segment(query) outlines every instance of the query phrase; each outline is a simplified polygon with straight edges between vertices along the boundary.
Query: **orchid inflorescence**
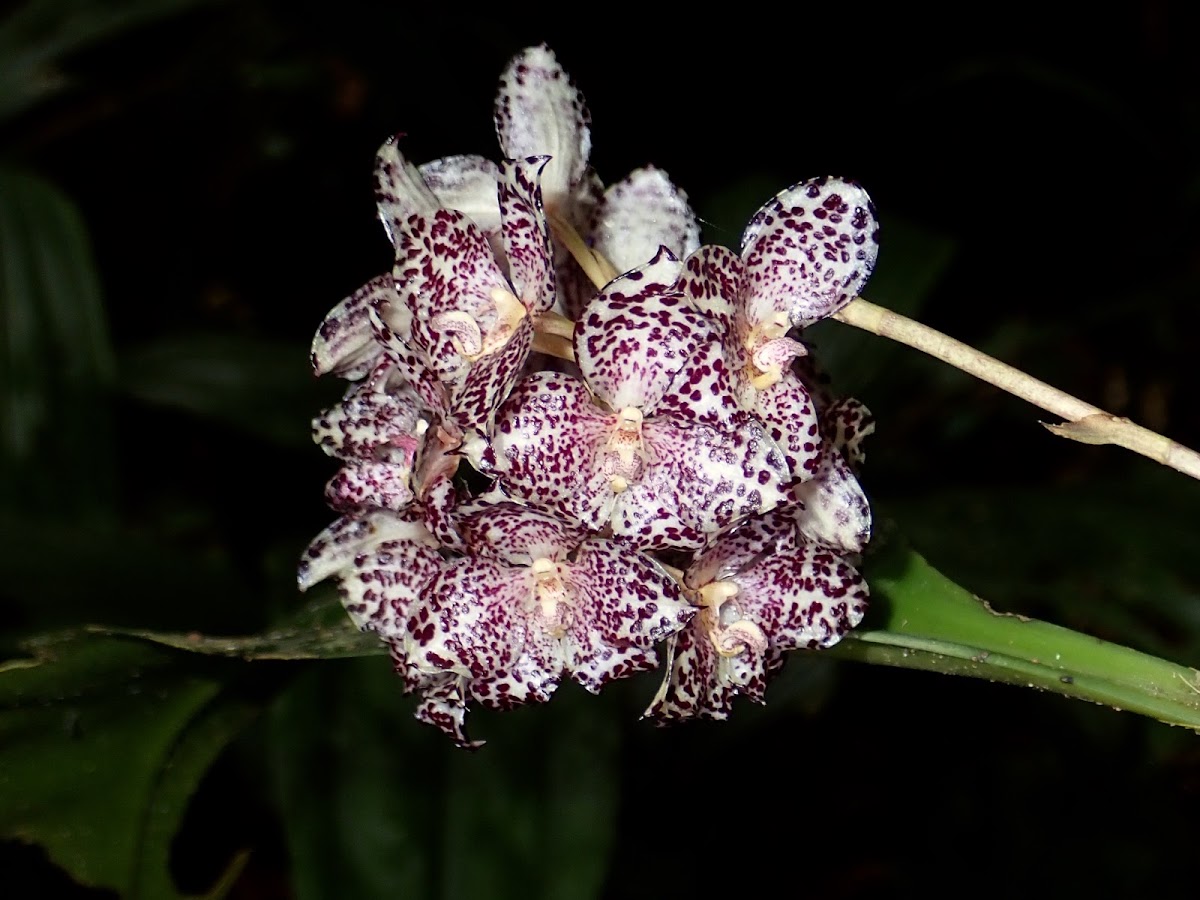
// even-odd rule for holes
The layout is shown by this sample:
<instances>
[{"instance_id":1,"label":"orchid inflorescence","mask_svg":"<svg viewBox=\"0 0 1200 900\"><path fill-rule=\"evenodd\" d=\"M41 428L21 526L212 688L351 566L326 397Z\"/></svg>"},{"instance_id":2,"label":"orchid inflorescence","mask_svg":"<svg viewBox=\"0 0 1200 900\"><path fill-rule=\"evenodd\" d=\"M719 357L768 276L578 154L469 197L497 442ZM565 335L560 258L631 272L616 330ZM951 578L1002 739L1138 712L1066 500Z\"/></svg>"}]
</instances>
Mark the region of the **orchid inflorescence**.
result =
<instances>
[{"instance_id":1,"label":"orchid inflorescence","mask_svg":"<svg viewBox=\"0 0 1200 900\"><path fill-rule=\"evenodd\" d=\"M590 118L583 99L549 49L540 45L517 54L503 74L494 114L503 161L463 154L414 167L390 139L377 154L375 180L379 215L395 252L395 266L340 302L313 339L312 366L350 381L343 401L314 419L315 442L343 464L327 486L326 499L341 516L307 547L298 576L302 590L332 576L354 623L384 641L408 690L421 696L417 715L468 747L464 716L471 701L499 710L550 699L565 672L589 691L659 665L658 645L665 641L664 681L645 714L659 721L727 717L736 694L759 702L788 650L829 647L862 620L869 590L854 566L870 534L870 508L854 473L873 420L862 404L830 394L798 337L802 329L849 304L870 274L878 250L874 212L866 193L853 182L828 177L802 182L780 193L753 215L739 253L699 243L699 226L685 195L659 169L644 167L606 189L589 167Z\"/></svg>"}]
</instances>

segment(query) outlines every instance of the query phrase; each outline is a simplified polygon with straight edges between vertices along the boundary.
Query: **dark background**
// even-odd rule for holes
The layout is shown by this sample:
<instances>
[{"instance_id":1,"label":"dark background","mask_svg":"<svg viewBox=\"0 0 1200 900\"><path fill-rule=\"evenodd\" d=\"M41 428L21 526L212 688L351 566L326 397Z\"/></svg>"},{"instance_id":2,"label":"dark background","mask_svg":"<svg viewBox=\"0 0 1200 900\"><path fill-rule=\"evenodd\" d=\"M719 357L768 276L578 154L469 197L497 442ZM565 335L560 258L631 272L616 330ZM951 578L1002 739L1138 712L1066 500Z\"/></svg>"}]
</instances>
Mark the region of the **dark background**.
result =
<instances>
[{"instance_id":1,"label":"dark background","mask_svg":"<svg viewBox=\"0 0 1200 900\"><path fill-rule=\"evenodd\" d=\"M0 594L12 636L89 622L229 633L254 632L298 607L292 566L304 544L332 518L319 499L333 464L307 441L307 420L340 391L306 370L310 336L333 303L390 265L390 248L373 214L371 159L381 140L398 130L413 161L466 152L497 156L490 112L500 69L519 48L546 40L585 93L593 115L593 165L607 183L648 162L667 170L706 222L706 240L736 246L745 218L778 189L820 173L852 176L870 190L882 220L880 268L864 296L907 312L1081 397L1196 447L1195 347L1200 289L1200 30L1191 4L1127 1L1103 6L981 3L937 15L908 5L801 5L779 12L733 4L712 12L508 5L477 15L463 8L358 2L126 3L131 16L114 24L98 2L18 3L0 23L1 162L6 171L38 176L76 205L92 249L102 318L73 338L42 313L20 313L11 262L6 288L6 398ZM808 659L795 662L765 710L746 710L731 723L657 731L635 720L655 681L636 681L601 702L620 744L620 766L603 788L618 812L602 877L605 897L674 896L709 885L778 886L811 896L868 897L905 888L931 893L1193 896L1200 757L1193 735L1130 716L1016 688ZM878 414L863 480L877 511L942 571L1002 609L1034 615L1182 662L1200 661L1195 482L1119 451L1060 442L1036 425L1045 414L915 354L828 322L805 335L837 380ZM371 896L390 883L386 857L363 869L354 854L397 808L423 810L422 841L447 834L439 805L456 765L439 735L408 722L409 706L380 659L315 666L221 759L198 791L174 860L181 885L200 891L232 849L254 850L234 897ZM549 708L475 720L499 779L529 777L524 740L559 726L581 698L567 690ZM65 891L34 851L7 844L14 871ZM304 791L281 799L275 750L289 744ZM429 854L430 883L452 896L449 850ZM322 874L297 858L329 854Z\"/></svg>"}]
</instances>

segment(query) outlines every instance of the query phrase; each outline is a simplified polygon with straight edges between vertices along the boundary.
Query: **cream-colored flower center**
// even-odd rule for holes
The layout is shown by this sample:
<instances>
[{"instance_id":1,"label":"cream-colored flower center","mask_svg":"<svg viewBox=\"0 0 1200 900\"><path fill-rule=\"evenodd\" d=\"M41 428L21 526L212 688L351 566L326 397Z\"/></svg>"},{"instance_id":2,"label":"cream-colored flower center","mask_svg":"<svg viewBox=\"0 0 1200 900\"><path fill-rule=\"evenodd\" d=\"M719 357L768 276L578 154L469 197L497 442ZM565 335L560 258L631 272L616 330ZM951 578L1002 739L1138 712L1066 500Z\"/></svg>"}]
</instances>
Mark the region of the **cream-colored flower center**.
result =
<instances>
[{"instance_id":1,"label":"cream-colored flower center","mask_svg":"<svg viewBox=\"0 0 1200 900\"><path fill-rule=\"evenodd\" d=\"M458 310L441 313L432 320L431 325L436 331L448 335L457 353L465 359L472 362L504 346L511 337L520 321L528 314L526 308L512 292L502 287L496 287L489 293L496 311L496 322L485 335L478 323L470 314Z\"/></svg>"},{"instance_id":2,"label":"cream-colored flower center","mask_svg":"<svg viewBox=\"0 0 1200 900\"><path fill-rule=\"evenodd\" d=\"M786 313L776 312L766 321L756 326L747 337L744 346L750 358L747 374L750 384L758 391L767 389L780 381L787 366L794 357L805 355L806 351L803 345L786 337L790 325Z\"/></svg>"},{"instance_id":3,"label":"cream-colored flower center","mask_svg":"<svg viewBox=\"0 0 1200 900\"><path fill-rule=\"evenodd\" d=\"M569 625L571 606L566 586L563 582L558 564L545 557L534 560L531 569L534 578L533 593L536 614L543 628L551 637L560 638L564 636Z\"/></svg>"},{"instance_id":4,"label":"cream-colored flower center","mask_svg":"<svg viewBox=\"0 0 1200 900\"><path fill-rule=\"evenodd\" d=\"M618 421L607 442L604 459L604 473L609 476L610 487L616 494L626 490L630 484L639 481L645 469L646 457L642 434L643 415L637 408L627 407L618 412Z\"/></svg>"},{"instance_id":5,"label":"cream-colored flower center","mask_svg":"<svg viewBox=\"0 0 1200 900\"><path fill-rule=\"evenodd\" d=\"M697 592L699 603L705 607L700 614L701 623L718 654L723 657L733 657L749 651L760 654L767 650L768 640L760 626L743 617L735 599L739 592L738 585L730 581L718 580L702 586Z\"/></svg>"}]
</instances>

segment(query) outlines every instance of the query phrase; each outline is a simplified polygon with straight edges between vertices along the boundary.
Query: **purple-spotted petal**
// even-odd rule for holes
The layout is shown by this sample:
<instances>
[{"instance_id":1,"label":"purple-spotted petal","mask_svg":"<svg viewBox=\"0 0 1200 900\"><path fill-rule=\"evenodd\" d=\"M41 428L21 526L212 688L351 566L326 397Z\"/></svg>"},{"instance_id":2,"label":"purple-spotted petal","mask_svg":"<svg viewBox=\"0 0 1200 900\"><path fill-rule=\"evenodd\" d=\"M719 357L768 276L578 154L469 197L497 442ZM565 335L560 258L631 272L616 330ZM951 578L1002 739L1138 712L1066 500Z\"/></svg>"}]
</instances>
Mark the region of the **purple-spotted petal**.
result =
<instances>
[{"instance_id":1,"label":"purple-spotted petal","mask_svg":"<svg viewBox=\"0 0 1200 900\"><path fill-rule=\"evenodd\" d=\"M468 739L465 730L466 699L464 689L464 680L461 676L449 675L425 679L420 703L414 715L421 722L435 726L452 738L457 746L466 749L479 749L485 741L472 741Z\"/></svg>"},{"instance_id":2,"label":"purple-spotted petal","mask_svg":"<svg viewBox=\"0 0 1200 900\"><path fill-rule=\"evenodd\" d=\"M877 227L873 207L866 192L856 184L835 178L821 178L803 182L783 191L759 210L744 233L742 255L746 268L747 286L743 292L744 316L752 327L771 320L774 313L786 313L792 326L804 327L837 312L857 295L873 269L878 252Z\"/></svg>"},{"instance_id":3,"label":"purple-spotted petal","mask_svg":"<svg viewBox=\"0 0 1200 900\"><path fill-rule=\"evenodd\" d=\"M783 452L789 469L794 477L806 480L814 476L818 469L821 446L818 417L815 405L801 382L789 373L782 380L756 393L755 415L763 422L772 438Z\"/></svg>"},{"instance_id":4,"label":"purple-spotted petal","mask_svg":"<svg viewBox=\"0 0 1200 900\"><path fill-rule=\"evenodd\" d=\"M402 222L414 213L429 214L442 205L430 190L418 169L399 152L398 141L401 135L396 135L388 139L377 152L375 164L375 191L378 215L391 242L395 245L397 224Z\"/></svg>"},{"instance_id":5,"label":"purple-spotted petal","mask_svg":"<svg viewBox=\"0 0 1200 900\"><path fill-rule=\"evenodd\" d=\"M847 397L832 403L824 409L821 415L821 425L823 434L838 448L853 470L857 471L865 461L865 451L862 446L864 439L874 433L876 425L874 417L868 408L858 400Z\"/></svg>"},{"instance_id":6,"label":"purple-spotted petal","mask_svg":"<svg viewBox=\"0 0 1200 900\"><path fill-rule=\"evenodd\" d=\"M793 488L791 494L797 504L794 509L794 516L800 531L808 540L850 552L860 552L869 540L872 522L870 506L858 480L841 454L831 445L827 443L821 455L819 468L813 478Z\"/></svg>"},{"instance_id":7,"label":"purple-spotted petal","mask_svg":"<svg viewBox=\"0 0 1200 900\"><path fill-rule=\"evenodd\" d=\"M509 395L523 371L531 350L534 332L530 317L523 317L517 323L508 341L500 348L479 358L467 370L459 387L454 390L451 402L451 414L462 429L474 429L486 439L494 430L496 410Z\"/></svg>"},{"instance_id":8,"label":"purple-spotted petal","mask_svg":"<svg viewBox=\"0 0 1200 900\"><path fill-rule=\"evenodd\" d=\"M394 539L382 543L370 551L355 556L351 567L343 571L339 579L339 588L344 606L357 626L364 631L372 631L392 642L402 641L410 606L422 597L424 587L437 573L443 564L436 542L426 530L414 524L412 537L408 539Z\"/></svg>"},{"instance_id":9,"label":"purple-spotted petal","mask_svg":"<svg viewBox=\"0 0 1200 900\"><path fill-rule=\"evenodd\" d=\"M415 498L411 488L411 463L399 462L361 462L344 466L327 483L325 491L326 502L336 511L347 513L359 512L377 508L398 511L403 509Z\"/></svg>"},{"instance_id":10,"label":"purple-spotted petal","mask_svg":"<svg viewBox=\"0 0 1200 900\"><path fill-rule=\"evenodd\" d=\"M497 468L505 485L516 496L597 530L608 520L614 497L609 481L597 461L612 428L613 417L601 414L594 406L586 386L575 378L554 372L539 372L520 382L498 412L493 444Z\"/></svg>"},{"instance_id":11,"label":"purple-spotted petal","mask_svg":"<svg viewBox=\"0 0 1200 900\"><path fill-rule=\"evenodd\" d=\"M662 248L650 262L610 282L587 306L576 325L574 337L576 360L589 387L616 411L631 408L646 411L653 409L696 348L697 333L708 334L703 318L673 289L682 265L666 248Z\"/></svg>"},{"instance_id":12,"label":"purple-spotted petal","mask_svg":"<svg viewBox=\"0 0 1200 900\"><path fill-rule=\"evenodd\" d=\"M386 358L392 364L394 377L410 387L420 399L423 409L443 415L447 413L449 406L449 396L445 385L439 380L437 372L426 363L424 355L413 350L401 335L406 334L411 335L411 315L404 304L383 300L370 311L370 324L376 339L383 348ZM399 322L396 310L404 310L403 321ZM461 360L455 359L453 365L461 365Z\"/></svg>"},{"instance_id":13,"label":"purple-spotted petal","mask_svg":"<svg viewBox=\"0 0 1200 900\"><path fill-rule=\"evenodd\" d=\"M737 692L736 686L719 677L720 658L698 619L672 639L669 648L672 660L665 673L663 684L655 698L645 712L643 716L658 719L664 723L694 718L724 720L728 718Z\"/></svg>"},{"instance_id":14,"label":"purple-spotted petal","mask_svg":"<svg viewBox=\"0 0 1200 900\"><path fill-rule=\"evenodd\" d=\"M409 663L419 671L428 674L453 673L472 679L485 679L497 670L512 668L520 655L525 629L522 607L529 599L532 587L528 570L509 567L494 559L469 558L446 563L425 586L425 599L411 609L405 642L405 653Z\"/></svg>"},{"instance_id":15,"label":"purple-spotted petal","mask_svg":"<svg viewBox=\"0 0 1200 900\"><path fill-rule=\"evenodd\" d=\"M337 520L319 534L304 551L298 571L298 587L303 591L350 566L357 555L368 552L388 540L421 540L424 529L409 517L385 510L375 510L358 517L345 516Z\"/></svg>"},{"instance_id":16,"label":"purple-spotted petal","mask_svg":"<svg viewBox=\"0 0 1200 900\"><path fill-rule=\"evenodd\" d=\"M530 565L537 559L563 560L587 535L586 529L566 523L554 516L511 501L487 502L477 499L458 508L456 516L459 531L472 554L497 558L511 565Z\"/></svg>"},{"instance_id":17,"label":"purple-spotted petal","mask_svg":"<svg viewBox=\"0 0 1200 900\"><path fill-rule=\"evenodd\" d=\"M768 637L774 650L813 649L831 647L861 621L866 611L869 593L866 583L858 572L838 554L826 548L808 544L800 544L760 559L733 579L740 589L736 599L747 618L755 622Z\"/></svg>"},{"instance_id":18,"label":"purple-spotted petal","mask_svg":"<svg viewBox=\"0 0 1200 900\"><path fill-rule=\"evenodd\" d=\"M564 206L573 186L583 178L591 148L590 117L582 96L548 47L542 45L525 49L512 59L502 75L494 112L496 130L503 156L509 158L549 155L552 159L543 176L542 186L547 207L553 209Z\"/></svg>"},{"instance_id":19,"label":"purple-spotted petal","mask_svg":"<svg viewBox=\"0 0 1200 900\"><path fill-rule=\"evenodd\" d=\"M512 323L499 313L498 300L512 293L482 232L460 211L440 209L430 217L413 215L398 229L394 274L411 312L411 346L425 357L442 382L455 382L466 372L470 358L490 352L509 338Z\"/></svg>"},{"instance_id":20,"label":"purple-spotted petal","mask_svg":"<svg viewBox=\"0 0 1200 900\"><path fill-rule=\"evenodd\" d=\"M458 494L452 478L453 472L458 466L457 457L447 454L446 458L452 465L433 480L418 484L420 502L419 510L423 524L438 540L444 548L465 553L465 545L455 526L453 514L458 505Z\"/></svg>"},{"instance_id":21,"label":"purple-spotted petal","mask_svg":"<svg viewBox=\"0 0 1200 900\"><path fill-rule=\"evenodd\" d=\"M503 243L509 266L509 276L518 298L531 314L548 311L555 303L554 265L549 231L542 205L542 197L539 180L549 158L543 156L504 161L501 165L501 179L499 185L499 200L503 225Z\"/></svg>"},{"instance_id":22,"label":"purple-spotted petal","mask_svg":"<svg viewBox=\"0 0 1200 900\"><path fill-rule=\"evenodd\" d=\"M654 478L652 468L640 483L631 485L616 497L611 510L611 527L614 535L623 539L636 548L648 550L677 549L694 549L702 546L707 537L703 530L685 522L680 513L677 486L664 478Z\"/></svg>"},{"instance_id":23,"label":"purple-spotted petal","mask_svg":"<svg viewBox=\"0 0 1200 900\"><path fill-rule=\"evenodd\" d=\"M325 411L312 421L313 439L328 455L344 460L383 460L393 462L407 461L410 465L419 445L422 431L420 402L415 394L406 390L390 393L372 389L374 385L368 384L354 392L341 403Z\"/></svg>"},{"instance_id":24,"label":"purple-spotted petal","mask_svg":"<svg viewBox=\"0 0 1200 900\"><path fill-rule=\"evenodd\" d=\"M736 340L738 324L737 312L744 271L742 260L728 248L715 245L704 245L688 256L684 263L684 270L676 287L697 310L716 322L718 331Z\"/></svg>"},{"instance_id":25,"label":"purple-spotted petal","mask_svg":"<svg viewBox=\"0 0 1200 900\"><path fill-rule=\"evenodd\" d=\"M781 451L757 423L750 419L738 432L724 432L702 425L682 427L667 420L652 420L643 424L643 437L651 463L643 482L653 488L661 498L673 497L683 523L709 535L745 516L766 512L786 500L784 487L790 479Z\"/></svg>"},{"instance_id":26,"label":"purple-spotted petal","mask_svg":"<svg viewBox=\"0 0 1200 900\"><path fill-rule=\"evenodd\" d=\"M606 539L592 538L582 544L574 561L564 564L565 578L573 595L576 614L576 625L571 632L573 641L585 630L594 634L600 643L615 646L630 643L647 648L680 630L691 618L695 611L685 600L677 583L648 555L633 550L626 544Z\"/></svg>"},{"instance_id":27,"label":"purple-spotted petal","mask_svg":"<svg viewBox=\"0 0 1200 900\"><path fill-rule=\"evenodd\" d=\"M686 572L685 583L689 589L696 590L713 581L727 580L762 557L776 553L780 548L792 546L796 543L796 527L785 508L778 508L764 515L751 517L740 522L731 530L717 537L696 556Z\"/></svg>"},{"instance_id":28,"label":"purple-spotted petal","mask_svg":"<svg viewBox=\"0 0 1200 900\"><path fill-rule=\"evenodd\" d=\"M375 340L370 320L370 313L376 303L397 298L391 273L374 278L338 304L325 318L314 337L311 348L311 361L314 372L318 376L330 373L353 380L363 377L375 366L383 350Z\"/></svg>"},{"instance_id":29,"label":"purple-spotted petal","mask_svg":"<svg viewBox=\"0 0 1200 900\"><path fill-rule=\"evenodd\" d=\"M490 707L505 709L527 702L545 702L558 684L563 668L562 642L546 633L526 609L533 603L533 577L529 568L507 566L495 559L470 558L448 563L425 586L426 601L415 606L408 620L405 653L408 667L425 674L453 673L464 677L469 695Z\"/></svg>"},{"instance_id":30,"label":"purple-spotted petal","mask_svg":"<svg viewBox=\"0 0 1200 900\"><path fill-rule=\"evenodd\" d=\"M653 167L646 167L633 172L623 180L609 187L595 213L591 234L593 249L613 264L617 272L625 272L643 264L654 256L660 246L666 246L680 260L698 248L700 230L696 217L689 204L685 193L673 184L664 172Z\"/></svg>"},{"instance_id":31,"label":"purple-spotted petal","mask_svg":"<svg viewBox=\"0 0 1200 900\"><path fill-rule=\"evenodd\" d=\"M523 632L524 642L516 662L510 669L499 669L486 678L472 679L467 683L471 696L490 708L508 710L523 704L547 702L559 684L564 665L562 642L535 628L525 628Z\"/></svg>"},{"instance_id":32,"label":"purple-spotted petal","mask_svg":"<svg viewBox=\"0 0 1200 900\"><path fill-rule=\"evenodd\" d=\"M495 305L491 291L507 284L482 231L463 213L456 210L440 209L428 216L414 215L407 218L397 233L396 260L393 273L397 283L406 286L406 298L415 320L430 322L443 313L464 312L481 323L494 314Z\"/></svg>"},{"instance_id":33,"label":"purple-spotted petal","mask_svg":"<svg viewBox=\"0 0 1200 900\"><path fill-rule=\"evenodd\" d=\"M729 355L720 335L705 323L696 329L696 345L684 367L678 372L670 387L647 413L656 416L668 416L677 421L709 425L722 430L733 430L747 417L735 394L735 380L728 366Z\"/></svg>"}]
</instances>

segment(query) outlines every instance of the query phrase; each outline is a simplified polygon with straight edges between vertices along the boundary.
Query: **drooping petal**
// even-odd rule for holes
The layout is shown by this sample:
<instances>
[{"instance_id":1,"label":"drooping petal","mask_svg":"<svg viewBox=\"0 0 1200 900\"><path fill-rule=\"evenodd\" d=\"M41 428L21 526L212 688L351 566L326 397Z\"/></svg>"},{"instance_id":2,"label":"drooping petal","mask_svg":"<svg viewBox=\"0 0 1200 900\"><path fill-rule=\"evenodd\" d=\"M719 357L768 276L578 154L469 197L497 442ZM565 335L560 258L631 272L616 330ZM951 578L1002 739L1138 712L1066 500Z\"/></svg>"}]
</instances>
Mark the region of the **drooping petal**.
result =
<instances>
[{"instance_id":1,"label":"drooping petal","mask_svg":"<svg viewBox=\"0 0 1200 900\"><path fill-rule=\"evenodd\" d=\"M375 191L378 216L391 242L395 245L397 224L401 223L414 213L429 214L442 205L430 190L418 169L399 152L398 143L401 135L395 135L387 140L380 148L376 155L375 168Z\"/></svg>"},{"instance_id":2,"label":"drooping petal","mask_svg":"<svg viewBox=\"0 0 1200 900\"><path fill-rule=\"evenodd\" d=\"M774 650L815 649L832 646L861 621L866 611L869 593L863 577L842 557L829 549L809 544L798 544L762 558L733 578L740 588L737 600L745 616L755 622L768 637Z\"/></svg>"},{"instance_id":3,"label":"drooping petal","mask_svg":"<svg viewBox=\"0 0 1200 900\"><path fill-rule=\"evenodd\" d=\"M422 597L424 586L431 581L443 564L436 542L424 529L414 526L412 538L385 541L370 551L356 555L351 566L339 576L339 588L343 604L352 619L361 630L375 632L389 641L402 642L410 606Z\"/></svg>"},{"instance_id":4,"label":"drooping petal","mask_svg":"<svg viewBox=\"0 0 1200 900\"><path fill-rule=\"evenodd\" d=\"M543 155L553 157L541 180L547 208L554 210L564 206L573 186L578 184L584 176L591 148L590 117L583 97L545 44L522 51L512 59L502 74L494 112L496 130L503 156L509 159Z\"/></svg>"},{"instance_id":5,"label":"drooping petal","mask_svg":"<svg viewBox=\"0 0 1200 900\"><path fill-rule=\"evenodd\" d=\"M785 312L793 326L804 327L837 312L858 294L874 267L878 251L877 226L873 207L867 193L855 183L835 178L818 178L789 187L763 206L752 219L744 234L742 255L746 268L747 285L743 293L744 315L751 327L769 321L774 313Z\"/></svg>"},{"instance_id":6,"label":"drooping petal","mask_svg":"<svg viewBox=\"0 0 1200 900\"><path fill-rule=\"evenodd\" d=\"M566 639L566 665L575 680L594 694L610 681L653 668L658 662L652 645L683 628L696 611L684 599L676 582L647 556L612 540L592 539L583 543L574 562L564 564L564 578L572 595L574 618Z\"/></svg>"},{"instance_id":7,"label":"drooping petal","mask_svg":"<svg viewBox=\"0 0 1200 900\"><path fill-rule=\"evenodd\" d=\"M543 703L548 701L559 684L564 666L563 642L535 628L528 628L523 631L524 641L521 654L511 669L499 669L487 678L469 680L468 686L471 696L491 709L508 710L527 703Z\"/></svg>"},{"instance_id":8,"label":"drooping petal","mask_svg":"<svg viewBox=\"0 0 1200 900\"><path fill-rule=\"evenodd\" d=\"M649 263L610 282L588 305L575 326L574 345L577 364L592 391L616 410L631 408L645 411L653 409L696 348L696 332L708 334L702 317L673 289L682 267L678 259L663 247Z\"/></svg>"},{"instance_id":9,"label":"drooping petal","mask_svg":"<svg viewBox=\"0 0 1200 900\"><path fill-rule=\"evenodd\" d=\"M419 167L420 174L428 188L436 197L440 207L458 210L466 214L490 240L493 235L498 235L501 227L497 188L500 177L499 169L494 161L478 155L456 155L425 163Z\"/></svg>"},{"instance_id":10,"label":"drooping petal","mask_svg":"<svg viewBox=\"0 0 1200 900\"><path fill-rule=\"evenodd\" d=\"M591 232L592 247L611 263L620 274L642 265L652 258L661 246L667 247L677 258L682 259L698 248L700 231L697 219L688 202L686 194L672 183L664 171L652 167L646 167L634 171L624 179L608 188L594 216Z\"/></svg>"},{"instance_id":11,"label":"drooping petal","mask_svg":"<svg viewBox=\"0 0 1200 900\"><path fill-rule=\"evenodd\" d=\"M765 512L786 500L785 486L790 479L782 453L757 422L750 420L737 432L722 432L704 425L682 427L663 419L644 422L642 434L651 462L643 482L653 488L661 498L673 498L683 523L706 534L714 533L743 517Z\"/></svg>"},{"instance_id":12,"label":"drooping petal","mask_svg":"<svg viewBox=\"0 0 1200 900\"><path fill-rule=\"evenodd\" d=\"M345 513L356 513L378 508L396 511L404 509L415 498L411 488L411 462L358 462L344 466L326 483L325 498L330 507L337 511Z\"/></svg>"},{"instance_id":13,"label":"drooping petal","mask_svg":"<svg viewBox=\"0 0 1200 900\"><path fill-rule=\"evenodd\" d=\"M872 520L870 506L859 482L840 452L827 442L821 454L818 470L812 479L792 488L791 495L796 504L793 513L799 529L808 540L849 552L860 552L869 540Z\"/></svg>"},{"instance_id":14,"label":"drooping petal","mask_svg":"<svg viewBox=\"0 0 1200 900\"><path fill-rule=\"evenodd\" d=\"M457 526L472 554L493 557L515 566L529 566L538 558L562 560L588 535L586 529L566 523L554 516L511 501L488 502L477 499L457 509L456 520Z\"/></svg>"},{"instance_id":15,"label":"drooping petal","mask_svg":"<svg viewBox=\"0 0 1200 900\"><path fill-rule=\"evenodd\" d=\"M643 715L665 723L695 718L721 720L729 718L737 689L735 685L718 677L720 658L697 617L690 626L671 639L670 649L671 663L664 674L664 682L658 693Z\"/></svg>"},{"instance_id":16,"label":"drooping petal","mask_svg":"<svg viewBox=\"0 0 1200 900\"><path fill-rule=\"evenodd\" d=\"M767 428L770 435L784 453L789 470L794 477L806 480L814 476L818 468L822 439L815 405L801 382L790 374L763 390L756 392L755 414Z\"/></svg>"},{"instance_id":17,"label":"drooping petal","mask_svg":"<svg viewBox=\"0 0 1200 900\"><path fill-rule=\"evenodd\" d=\"M504 161L500 168L499 200L503 225L503 244L509 267L509 276L518 298L530 313L540 313L550 309L555 303L555 278L549 231L542 205L542 197L539 181L548 158L542 157Z\"/></svg>"},{"instance_id":18,"label":"drooping petal","mask_svg":"<svg viewBox=\"0 0 1200 900\"><path fill-rule=\"evenodd\" d=\"M314 419L312 425L314 442L328 455L344 460L383 460L395 462L405 459L411 464L424 430L419 399L408 389L393 394L377 390L370 383L355 391L341 403L325 411Z\"/></svg>"},{"instance_id":19,"label":"drooping petal","mask_svg":"<svg viewBox=\"0 0 1200 900\"><path fill-rule=\"evenodd\" d=\"M840 450L853 471L857 471L865 461L865 451L862 446L864 439L874 433L876 425L874 417L868 408L858 400L848 397L829 404L821 414L822 433Z\"/></svg>"},{"instance_id":20,"label":"drooping petal","mask_svg":"<svg viewBox=\"0 0 1200 900\"><path fill-rule=\"evenodd\" d=\"M314 337L311 348L311 361L314 372L318 376L331 373L344 378L355 380L362 377L372 369L382 354L382 349L374 338L369 315L375 303L397 297L392 278L389 273L374 278L338 304L325 318Z\"/></svg>"},{"instance_id":21,"label":"drooping petal","mask_svg":"<svg viewBox=\"0 0 1200 900\"><path fill-rule=\"evenodd\" d=\"M521 381L498 412L493 443L497 468L504 484L515 496L598 531L608 520L614 494L598 460L612 427L613 417L601 414L594 406L586 386L575 378L554 372L539 372Z\"/></svg>"},{"instance_id":22,"label":"drooping petal","mask_svg":"<svg viewBox=\"0 0 1200 900\"><path fill-rule=\"evenodd\" d=\"M427 678L421 690L421 701L414 715L421 722L435 726L452 738L458 747L475 750L484 745L485 741L472 741L468 739L465 730L466 702L463 677L454 675Z\"/></svg>"},{"instance_id":23,"label":"drooping petal","mask_svg":"<svg viewBox=\"0 0 1200 900\"><path fill-rule=\"evenodd\" d=\"M343 516L321 532L308 546L302 555L298 571L298 587L303 591L350 566L358 554L368 552L385 541L394 540L408 540L423 541L424 529L410 517L387 510L374 510L362 516Z\"/></svg>"}]
</instances>

